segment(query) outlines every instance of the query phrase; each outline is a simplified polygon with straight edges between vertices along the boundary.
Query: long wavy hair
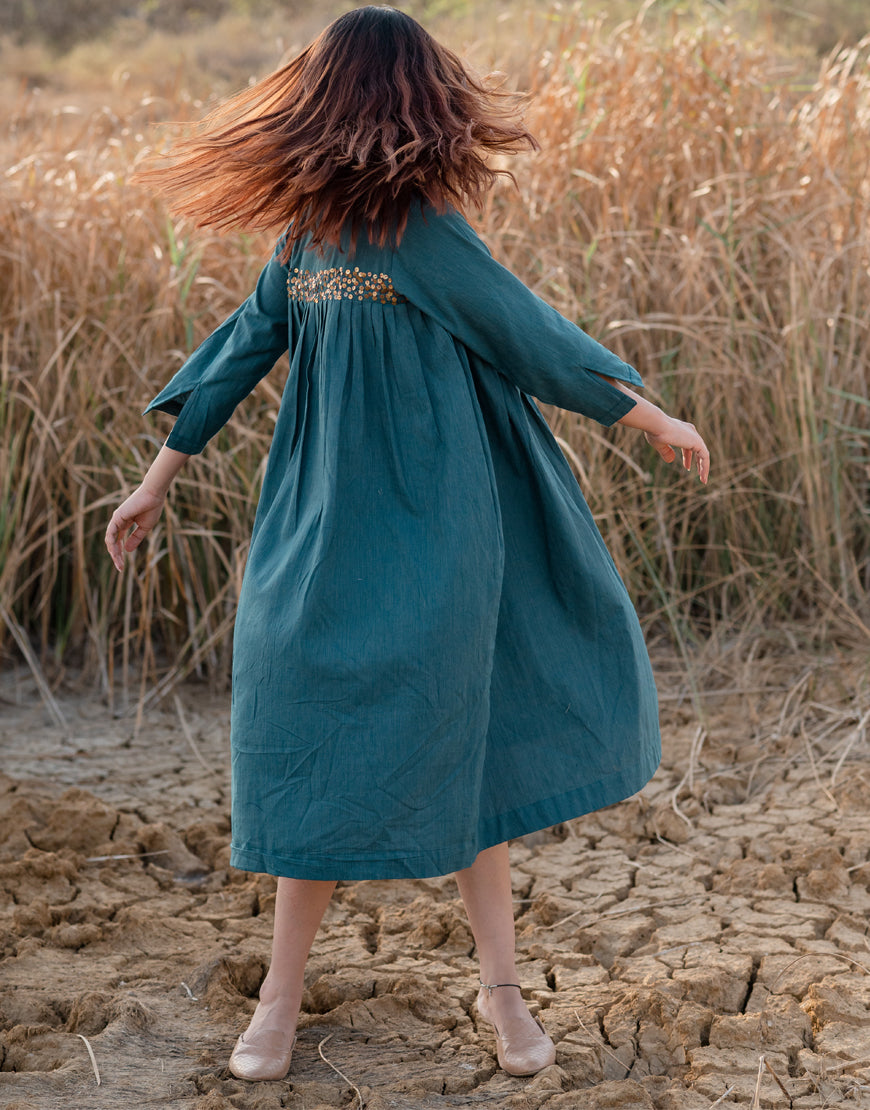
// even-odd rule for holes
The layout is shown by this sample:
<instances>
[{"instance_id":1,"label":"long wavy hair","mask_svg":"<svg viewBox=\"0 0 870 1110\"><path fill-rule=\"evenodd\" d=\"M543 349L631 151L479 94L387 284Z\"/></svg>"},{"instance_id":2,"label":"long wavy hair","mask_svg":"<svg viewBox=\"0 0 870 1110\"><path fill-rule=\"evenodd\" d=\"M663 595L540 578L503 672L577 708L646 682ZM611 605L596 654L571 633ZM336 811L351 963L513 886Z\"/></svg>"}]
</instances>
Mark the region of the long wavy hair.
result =
<instances>
[{"instance_id":1,"label":"long wavy hair","mask_svg":"<svg viewBox=\"0 0 870 1110\"><path fill-rule=\"evenodd\" d=\"M289 225L286 258L294 241L310 233L313 244L340 243L343 228L349 229L351 249L361 228L379 245L401 238L412 202L425 199L442 211L447 204L479 204L498 174L513 175L488 163L487 156L538 147L535 138L523 127L519 113L521 98L472 75L455 54L438 43L411 16L389 6L367 6L351 11L332 22L301 54L270 76L223 103L203 120L194 134L178 141L165 155L152 154L134 176L166 196L174 212L216 229L265 229Z\"/></svg>"}]
</instances>

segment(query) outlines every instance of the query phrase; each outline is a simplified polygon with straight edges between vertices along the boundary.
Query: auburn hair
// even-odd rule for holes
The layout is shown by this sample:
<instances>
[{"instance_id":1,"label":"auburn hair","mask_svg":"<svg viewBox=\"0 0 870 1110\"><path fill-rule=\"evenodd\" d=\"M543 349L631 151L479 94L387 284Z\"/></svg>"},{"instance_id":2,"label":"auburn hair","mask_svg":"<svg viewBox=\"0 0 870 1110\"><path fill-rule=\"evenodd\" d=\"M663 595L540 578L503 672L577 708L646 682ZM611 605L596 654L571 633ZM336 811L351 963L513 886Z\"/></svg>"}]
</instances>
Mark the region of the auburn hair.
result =
<instances>
[{"instance_id":1,"label":"auburn hair","mask_svg":"<svg viewBox=\"0 0 870 1110\"><path fill-rule=\"evenodd\" d=\"M539 145L518 118L521 98L472 75L455 54L438 43L409 15L388 6L366 6L351 11L335 20L297 57L260 82L230 98L205 117L194 134L176 142L165 155L151 154L134 176L166 196L173 211L216 229L264 229L289 225L285 259L296 240L310 233L313 244L340 243L343 229L348 228L351 250L361 229L381 245L401 238L412 202L423 199L442 211L447 204L479 204L498 174L513 175L488 163L486 155L513 152Z\"/></svg>"}]
</instances>

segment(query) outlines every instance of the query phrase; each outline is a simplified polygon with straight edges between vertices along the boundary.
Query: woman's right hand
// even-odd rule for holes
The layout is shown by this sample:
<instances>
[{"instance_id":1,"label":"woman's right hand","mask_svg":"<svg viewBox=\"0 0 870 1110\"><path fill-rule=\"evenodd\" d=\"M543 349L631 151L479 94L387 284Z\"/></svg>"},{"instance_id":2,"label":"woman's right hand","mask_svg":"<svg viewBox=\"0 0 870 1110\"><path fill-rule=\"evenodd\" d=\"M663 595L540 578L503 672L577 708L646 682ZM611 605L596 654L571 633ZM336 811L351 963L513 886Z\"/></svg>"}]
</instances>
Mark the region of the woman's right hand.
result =
<instances>
[{"instance_id":1,"label":"woman's right hand","mask_svg":"<svg viewBox=\"0 0 870 1110\"><path fill-rule=\"evenodd\" d=\"M124 552L131 552L137 548L157 523L165 502L165 495L140 486L116 509L112 516L106 531L105 542L115 567L119 572L123 570L124 560Z\"/></svg>"}]
</instances>

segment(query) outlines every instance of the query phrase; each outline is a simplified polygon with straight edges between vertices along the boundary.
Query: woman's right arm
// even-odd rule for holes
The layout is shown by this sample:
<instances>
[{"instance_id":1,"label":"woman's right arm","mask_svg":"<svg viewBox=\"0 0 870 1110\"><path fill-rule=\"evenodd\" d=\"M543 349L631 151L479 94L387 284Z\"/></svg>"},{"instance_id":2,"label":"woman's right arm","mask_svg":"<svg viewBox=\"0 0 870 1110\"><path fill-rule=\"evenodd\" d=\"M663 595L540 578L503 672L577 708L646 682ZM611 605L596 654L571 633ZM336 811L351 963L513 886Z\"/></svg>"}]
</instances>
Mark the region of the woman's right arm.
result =
<instances>
[{"instance_id":1,"label":"woman's right arm","mask_svg":"<svg viewBox=\"0 0 870 1110\"><path fill-rule=\"evenodd\" d=\"M114 512L107 528L105 539L106 545L116 569L122 572L124 563L124 552L133 552L154 527L161 514L167 493L172 481L190 456L163 445L139 486Z\"/></svg>"},{"instance_id":2,"label":"woman's right arm","mask_svg":"<svg viewBox=\"0 0 870 1110\"><path fill-rule=\"evenodd\" d=\"M157 409L177 418L166 442L179 452L196 455L228 420L239 403L272 368L292 343L290 306L287 293L287 268L280 260L284 239L278 241L272 257L262 271L251 295L191 354L165 387L146 406L144 413Z\"/></svg>"}]
</instances>

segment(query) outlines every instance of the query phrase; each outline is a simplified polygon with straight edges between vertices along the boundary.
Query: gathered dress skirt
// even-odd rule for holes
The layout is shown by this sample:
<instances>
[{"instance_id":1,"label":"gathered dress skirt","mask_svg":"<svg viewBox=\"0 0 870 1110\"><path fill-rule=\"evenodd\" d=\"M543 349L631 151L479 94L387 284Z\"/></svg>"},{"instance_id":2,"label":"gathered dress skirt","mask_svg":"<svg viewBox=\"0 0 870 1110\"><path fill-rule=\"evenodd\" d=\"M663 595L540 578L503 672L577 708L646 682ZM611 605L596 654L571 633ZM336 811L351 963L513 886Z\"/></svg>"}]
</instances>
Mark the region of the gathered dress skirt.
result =
<instances>
[{"instance_id":1,"label":"gathered dress skirt","mask_svg":"<svg viewBox=\"0 0 870 1110\"><path fill-rule=\"evenodd\" d=\"M176 416L167 444L183 453L198 453L284 352L289 366L259 499L234 629L231 720L233 865L246 870L307 879L355 879L435 876L466 867L486 847L612 804L640 790L661 758L656 693L636 613L565 459L532 397L611 425L634 404L605 378L641 385L637 372L541 300L495 260L461 214L418 206L398 244L316 248L302 238L285 258L283 236L251 295L193 354L148 406Z\"/></svg>"}]
</instances>

